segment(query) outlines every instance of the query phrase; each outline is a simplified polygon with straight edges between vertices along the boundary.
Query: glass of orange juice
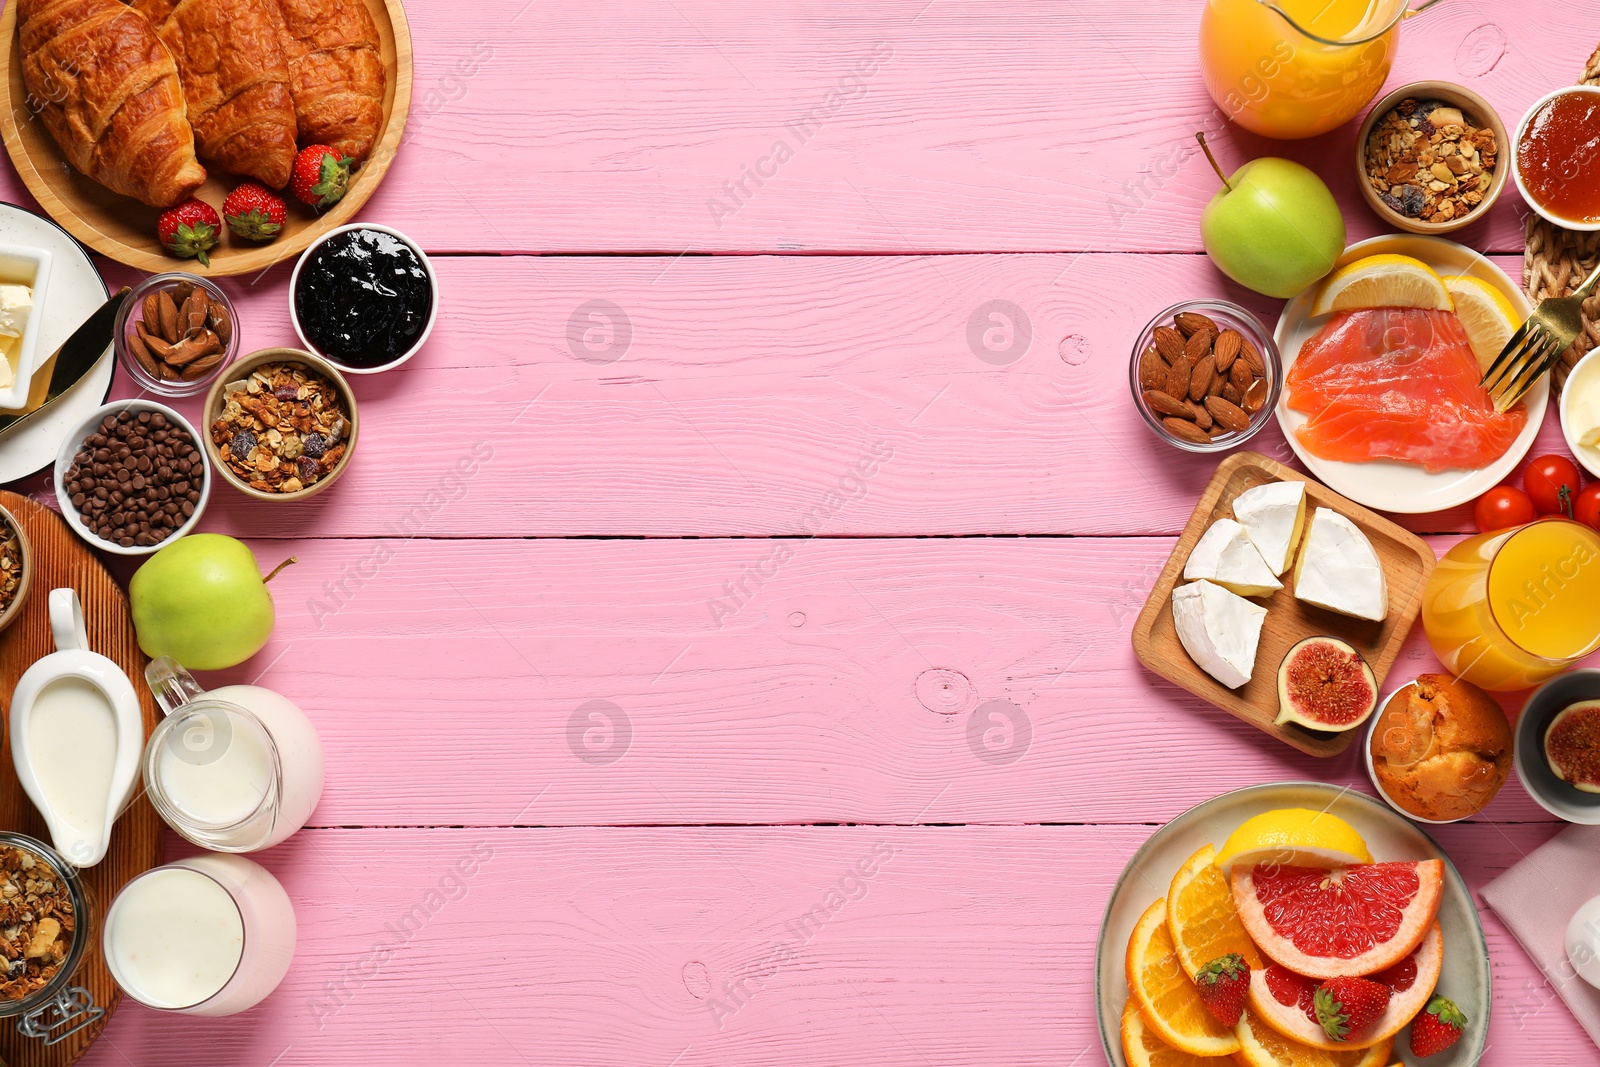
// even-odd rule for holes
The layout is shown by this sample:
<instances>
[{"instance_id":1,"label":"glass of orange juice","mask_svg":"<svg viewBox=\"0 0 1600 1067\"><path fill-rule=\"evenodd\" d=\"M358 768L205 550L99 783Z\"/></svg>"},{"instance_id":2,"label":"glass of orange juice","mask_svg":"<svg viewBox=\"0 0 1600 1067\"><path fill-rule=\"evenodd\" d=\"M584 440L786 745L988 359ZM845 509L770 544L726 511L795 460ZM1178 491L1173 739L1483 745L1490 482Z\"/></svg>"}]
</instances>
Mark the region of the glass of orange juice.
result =
<instances>
[{"instance_id":1,"label":"glass of orange juice","mask_svg":"<svg viewBox=\"0 0 1600 1067\"><path fill-rule=\"evenodd\" d=\"M1448 551L1433 572L1423 596L1422 619L1427 638L1442 663L1454 674L1488 690L1522 690L1549 679L1600 646L1600 532L1567 519L1552 516L1521 527L1469 537Z\"/></svg>"},{"instance_id":2,"label":"glass of orange juice","mask_svg":"<svg viewBox=\"0 0 1600 1067\"><path fill-rule=\"evenodd\" d=\"M1400 20L1438 1L1428 0L1409 10L1405 0L1207 0L1200 22L1200 67L1209 92L1227 117L1254 132L1274 138L1299 139L1324 133L1350 120L1377 94L1389 72L1397 45Z\"/></svg>"}]
</instances>

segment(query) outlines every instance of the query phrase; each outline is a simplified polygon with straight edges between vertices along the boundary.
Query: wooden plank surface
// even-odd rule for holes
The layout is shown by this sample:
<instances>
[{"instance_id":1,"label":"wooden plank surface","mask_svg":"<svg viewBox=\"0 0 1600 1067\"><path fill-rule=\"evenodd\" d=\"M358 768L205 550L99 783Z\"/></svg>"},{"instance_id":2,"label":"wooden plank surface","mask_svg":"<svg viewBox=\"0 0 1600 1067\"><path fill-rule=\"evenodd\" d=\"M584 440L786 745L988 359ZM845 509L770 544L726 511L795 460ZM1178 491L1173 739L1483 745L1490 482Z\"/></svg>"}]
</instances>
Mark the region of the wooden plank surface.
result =
<instances>
[{"instance_id":1,"label":"wooden plank surface","mask_svg":"<svg viewBox=\"0 0 1600 1067\"><path fill-rule=\"evenodd\" d=\"M309 1067L356 1063L537 1065L798 1064L965 1067L1103 1063L1093 1016L1092 960L1103 899L1150 826L860 827L311 830L265 855L300 906L301 940L296 964L280 991L252 1013L224 1020L186 1019L129 1009L83 1062L90 1067L160 1064L164 1067ZM1497 991L1486 1064L1583 1063L1585 1037L1491 913L1485 913ZM1437 834L1473 889L1484 884L1552 831L1464 825ZM917 795L927 803L939 786L930 780Z\"/></svg>"}]
</instances>

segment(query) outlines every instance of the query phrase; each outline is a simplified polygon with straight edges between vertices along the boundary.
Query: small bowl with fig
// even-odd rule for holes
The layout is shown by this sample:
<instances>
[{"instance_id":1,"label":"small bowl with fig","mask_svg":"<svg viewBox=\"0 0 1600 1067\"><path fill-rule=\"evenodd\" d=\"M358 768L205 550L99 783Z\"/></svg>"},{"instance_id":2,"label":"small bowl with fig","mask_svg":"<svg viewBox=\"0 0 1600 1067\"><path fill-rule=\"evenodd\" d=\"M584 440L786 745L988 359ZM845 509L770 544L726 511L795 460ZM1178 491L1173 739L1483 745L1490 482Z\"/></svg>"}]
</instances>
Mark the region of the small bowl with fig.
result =
<instances>
[{"instance_id":1,"label":"small bowl with fig","mask_svg":"<svg viewBox=\"0 0 1600 1067\"><path fill-rule=\"evenodd\" d=\"M208 279L181 271L152 276L131 292L118 313L114 335L115 348L121 364L138 385L153 393L176 398L203 393L233 360L238 352L239 334L234 306L222 289Z\"/></svg>"},{"instance_id":2,"label":"small bowl with fig","mask_svg":"<svg viewBox=\"0 0 1600 1067\"><path fill-rule=\"evenodd\" d=\"M1248 309L1222 300L1197 300L1179 304L1162 311L1143 329L1132 350L1129 381L1135 405L1151 432L1173 446L1196 454L1228 451L1253 437L1271 418L1281 388L1282 370L1279 352L1270 332Z\"/></svg>"}]
</instances>

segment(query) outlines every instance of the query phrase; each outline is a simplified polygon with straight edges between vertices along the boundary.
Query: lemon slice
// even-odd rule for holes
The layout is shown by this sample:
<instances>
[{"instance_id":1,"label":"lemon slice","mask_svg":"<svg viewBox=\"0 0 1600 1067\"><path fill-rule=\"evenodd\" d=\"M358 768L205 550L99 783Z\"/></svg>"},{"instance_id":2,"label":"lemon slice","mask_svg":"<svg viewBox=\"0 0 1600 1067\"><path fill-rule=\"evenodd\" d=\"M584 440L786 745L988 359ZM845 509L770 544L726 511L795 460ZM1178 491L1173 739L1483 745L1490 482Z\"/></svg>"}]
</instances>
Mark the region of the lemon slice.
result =
<instances>
[{"instance_id":1,"label":"lemon slice","mask_svg":"<svg viewBox=\"0 0 1600 1067\"><path fill-rule=\"evenodd\" d=\"M1252 865L1264 863L1304 866L1325 866L1373 863L1373 859L1362 837L1349 823L1328 813L1303 809L1277 809L1249 818L1231 834L1217 855L1216 865L1226 871L1238 862Z\"/></svg>"},{"instance_id":2,"label":"lemon slice","mask_svg":"<svg viewBox=\"0 0 1600 1067\"><path fill-rule=\"evenodd\" d=\"M1411 257L1392 254L1382 254L1364 258L1338 269L1325 280L1317 296L1310 315L1317 316L1341 310L1386 307L1400 307L1442 310L1455 310L1452 298L1438 274L1424 262Z\"/></svg>"},{"instance_id":3,"label":"lemon slice","mask_svg":"<svg viewBox=\"0 0 1600 1067\"><path fill-rule=\"evenodd\" d=\"M1495 286L1479 278L1471 276L1459 276L1444 279L1444 284L1453 299L1456 313L1464 328L1481 370L1487 371L1516 330L1521 326L1523 318L1508 298Z\"/></svg>"}]
</instances>

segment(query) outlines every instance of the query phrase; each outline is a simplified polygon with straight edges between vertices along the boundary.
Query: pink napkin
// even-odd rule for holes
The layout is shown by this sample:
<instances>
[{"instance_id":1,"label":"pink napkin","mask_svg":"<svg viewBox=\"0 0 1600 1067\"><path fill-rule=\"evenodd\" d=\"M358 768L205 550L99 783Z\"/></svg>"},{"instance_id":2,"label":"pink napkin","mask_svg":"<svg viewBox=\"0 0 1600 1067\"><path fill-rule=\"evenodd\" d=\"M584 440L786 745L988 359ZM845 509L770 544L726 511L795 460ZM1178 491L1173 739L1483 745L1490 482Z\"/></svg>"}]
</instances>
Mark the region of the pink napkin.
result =
<instances>
[{"instance_id":1,"label":"pink napkin","mask_svg":"<svg viewBox=\"0 0 1600 1067\"><path fill-rule=\"evenodd\" d=\"M1600 826L1574 826L1562 832L1482 889L1481 896L1498 914L1595 1043L1600 1046L1600 990L1577 976L1566 954L1564 940L1566 928L1576 910L1600 890Z\"/></svg>"}]
</instances>

